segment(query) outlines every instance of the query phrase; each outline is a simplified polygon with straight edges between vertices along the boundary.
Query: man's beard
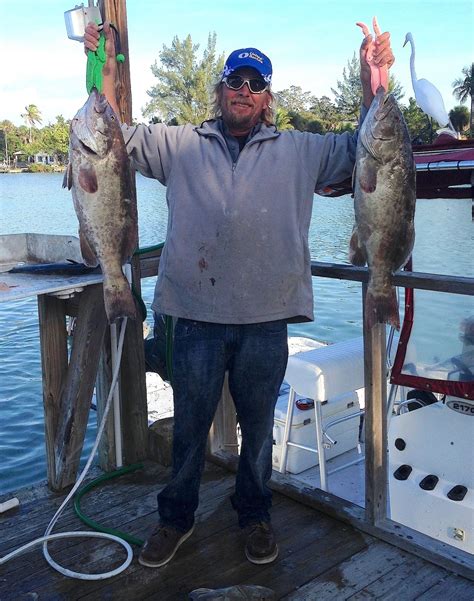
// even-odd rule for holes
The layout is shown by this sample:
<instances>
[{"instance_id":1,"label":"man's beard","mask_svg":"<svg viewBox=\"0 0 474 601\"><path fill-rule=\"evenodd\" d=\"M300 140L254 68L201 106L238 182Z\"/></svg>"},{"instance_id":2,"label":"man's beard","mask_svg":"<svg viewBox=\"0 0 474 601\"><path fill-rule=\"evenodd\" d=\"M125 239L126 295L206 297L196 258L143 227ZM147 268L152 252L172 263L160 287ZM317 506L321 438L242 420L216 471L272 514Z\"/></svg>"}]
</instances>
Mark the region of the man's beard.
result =
<instances>
[{"instance_id":1,"label":"man's beard","mask_svg":"<svg viewBox=\"0 0 474 601\"><path fill-rule=\"evenodd\" d=\"M252 129L255 124L255 114L251 114L245 115L235 113L225 107L221 107L222 117L225 123L230 130L243 130L243 131Z\"/></svg>"},{"instance_id":2,"label":"man's beard","mask_svg":"<svg viewBox=\"0 0 474 601\"><path fill-rule=\"evenodd\" d=\"M231 129L248 129L252 127L254 116L239 116L232 114L223 115L226 125Z\"/></svg>"}]
</instances>

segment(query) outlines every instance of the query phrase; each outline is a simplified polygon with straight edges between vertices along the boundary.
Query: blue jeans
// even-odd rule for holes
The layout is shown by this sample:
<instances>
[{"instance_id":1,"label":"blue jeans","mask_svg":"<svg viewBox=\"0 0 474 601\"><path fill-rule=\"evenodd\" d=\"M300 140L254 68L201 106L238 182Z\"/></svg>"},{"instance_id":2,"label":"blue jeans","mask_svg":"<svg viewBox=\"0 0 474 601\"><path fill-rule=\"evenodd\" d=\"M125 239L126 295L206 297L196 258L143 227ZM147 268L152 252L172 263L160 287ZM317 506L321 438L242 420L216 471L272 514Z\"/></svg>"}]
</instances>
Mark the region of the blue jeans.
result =
<instances>
[{"instance_id":1,"label":"blue jeans","mask_svg":"<svg viewBox=\"0 0 474 601\"><path fill-rule=\"evenodd\" d=\"M207 436L220 398L226 369L229 373L229 387L234 401L242 435L242 443L235 489L231 501L238 514L240 527L256 522L270 520L271 492L267 485L272 469L273 419L280 386L283 380L288 358L287 327L285 320L243 325L226 325L178 319L174 332L173 367L174 414L173 467L171 482L158 494L158 508L161 521L185 532L192 527L199 499L199 486L204 465Z\"/></svg>"}]
</instances>

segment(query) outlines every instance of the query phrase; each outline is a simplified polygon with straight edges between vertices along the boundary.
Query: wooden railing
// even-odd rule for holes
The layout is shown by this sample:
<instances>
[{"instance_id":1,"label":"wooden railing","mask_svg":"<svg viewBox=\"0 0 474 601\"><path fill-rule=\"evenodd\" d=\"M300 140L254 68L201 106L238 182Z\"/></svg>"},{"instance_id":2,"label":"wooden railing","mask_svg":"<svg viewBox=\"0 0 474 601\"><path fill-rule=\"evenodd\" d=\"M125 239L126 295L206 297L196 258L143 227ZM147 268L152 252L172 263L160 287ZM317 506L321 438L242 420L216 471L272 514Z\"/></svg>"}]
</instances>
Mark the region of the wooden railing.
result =
<instances>
[{"instance_id":1,"label":"wooden railing","mask_svg":"<svg viewBox=\"0 0 474 601\"><path fill-rule=\"evenodd\" d=\"M386 325L377 325L371 330L364 329L364 366L366 407L365 422L365 509L333 494L317 489L311 490L292 475L274 472L271 483L273 488L295 499L308 504L379 538L470 578L474 578L474 558L470 554L434 539L388 518L387 513L388 486L387 451L387 416ZM234 470L238 466L235 411L226 385L210 434L209 447L209 459ZM474 278L414 272L397 272L391 280L395 286L474 296ZM368 278L368 269L346 265L312 262L312 276L361 282L364 299ZM141 257L142 278L157 274L157 254L151 253Z\"/></svg>"}]
</instances>

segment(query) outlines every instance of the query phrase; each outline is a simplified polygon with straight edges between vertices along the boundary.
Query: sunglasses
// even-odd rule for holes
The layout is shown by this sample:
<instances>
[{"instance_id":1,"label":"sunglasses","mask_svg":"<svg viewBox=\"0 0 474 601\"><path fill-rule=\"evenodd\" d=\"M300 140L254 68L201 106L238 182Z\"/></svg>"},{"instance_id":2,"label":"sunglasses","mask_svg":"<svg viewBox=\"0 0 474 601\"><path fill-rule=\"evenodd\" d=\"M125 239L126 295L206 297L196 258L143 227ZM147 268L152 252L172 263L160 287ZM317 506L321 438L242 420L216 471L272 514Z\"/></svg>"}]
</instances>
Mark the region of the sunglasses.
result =
<instances>
[{"instance_id":1,"label":"sunglasses","mask_svg":"<svg viewBox=\"0 0 474 601\"><path fill-rule=\"evenodd\" d=\"M223 81L228 88L236 91L241 89L246 82L251 93L256 94L260 94L267 90L269 86L267 82L260 78L244 78L239 75L231 75L223 78Z\"/></svg>"}]
</instances>

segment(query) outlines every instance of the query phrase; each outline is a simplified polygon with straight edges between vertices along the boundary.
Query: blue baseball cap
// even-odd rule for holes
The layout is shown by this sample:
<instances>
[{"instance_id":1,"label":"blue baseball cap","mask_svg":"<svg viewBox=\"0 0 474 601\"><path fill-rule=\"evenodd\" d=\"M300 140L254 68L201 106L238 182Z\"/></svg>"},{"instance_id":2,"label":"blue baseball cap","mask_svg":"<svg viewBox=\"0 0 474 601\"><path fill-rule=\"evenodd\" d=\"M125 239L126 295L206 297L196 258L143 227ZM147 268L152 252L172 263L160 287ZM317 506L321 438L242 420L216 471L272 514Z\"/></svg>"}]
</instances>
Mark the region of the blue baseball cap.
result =
<instances>
[{"instance_id":1,"label":"blue baseball cap","mask_svg":"<svg viewBox=\"0 0 474 601\"><path fill-rule=\"evenodd\" d=\"M250 67L256 70L267 83L271 83L272 73L272 65L270 59L264 54L256 48L244 48L233 51L229 56L226 61L222 75L222 78L231 74L239 68Z\"/></svg>"}]
</instances>

